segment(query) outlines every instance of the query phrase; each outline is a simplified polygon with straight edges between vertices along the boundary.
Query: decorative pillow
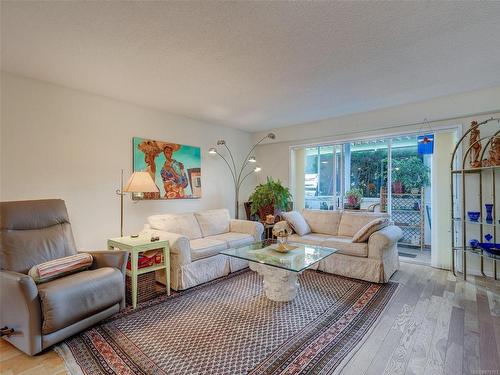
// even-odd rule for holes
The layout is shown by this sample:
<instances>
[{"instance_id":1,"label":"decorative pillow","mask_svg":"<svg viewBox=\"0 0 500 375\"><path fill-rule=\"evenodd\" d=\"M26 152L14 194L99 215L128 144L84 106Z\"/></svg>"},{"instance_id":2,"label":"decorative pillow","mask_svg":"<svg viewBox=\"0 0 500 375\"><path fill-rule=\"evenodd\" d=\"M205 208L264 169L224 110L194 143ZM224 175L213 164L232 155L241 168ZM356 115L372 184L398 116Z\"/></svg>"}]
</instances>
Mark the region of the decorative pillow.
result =
<instances>
[{"instance_id":1,"label":"decorative pillow","mask_svg":"<svg viewBox=\"0 0 500 375\"><path fill-rule=\"evenodd\" d=\"M85 253L80 253L75 255L60 258L39 264L34 266L29 270L28 275L32 277L37 284L42 283L84 270L91 266L93 262L93 258L91 254Z\"/></svg>"},{"instance_id":2,"label":"decorative pillow","mask_svg":"<svg viewBox=\"0 0 500 375\"><path fill-rule=\"evenodd\" d=\"M389 225L389 222L388 218L382 218L378 218L371 221L358 230L354 235L352 241L354 243L358 243L367 242L371 234L379 230L380 230Z\"/></svg>"},{"instance_id":3,"label":"decorative pillow","mask_svg":"<svg viewBox=\"0 0 500 375\"><path fill-rule=\"evenodd\" d=\"M289 212L282 213L282 215L285 219L299 236L303 236L312 232L308 224L304 218L299 212L295 211L291 211Z\"/></svg>"}]
</instances>

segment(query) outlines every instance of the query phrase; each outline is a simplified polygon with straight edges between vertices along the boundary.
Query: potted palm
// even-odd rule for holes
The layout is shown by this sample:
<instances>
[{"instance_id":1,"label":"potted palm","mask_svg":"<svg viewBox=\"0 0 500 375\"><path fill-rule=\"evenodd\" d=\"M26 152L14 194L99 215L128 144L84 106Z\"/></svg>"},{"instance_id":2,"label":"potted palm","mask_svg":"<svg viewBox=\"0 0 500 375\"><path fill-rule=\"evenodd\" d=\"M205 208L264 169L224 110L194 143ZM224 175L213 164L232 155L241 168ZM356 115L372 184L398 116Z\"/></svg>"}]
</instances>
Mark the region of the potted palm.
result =
<instances>
[{"instance_id":1,"label":"potted palm","mask_svg":"<svg viewBox=\"0 0 500 375\"><path fill-rule=\"evenodd\" d=\"M258 185L248 200L251 201L251 214L253 215L257 214L261 220L265 219L267 215L273 215L278 214L281 210L286 210L292 197L288 188L282 185L279 180L275 181L271 177L267 177L266 183Z\"/></svg>"}]
</instances>

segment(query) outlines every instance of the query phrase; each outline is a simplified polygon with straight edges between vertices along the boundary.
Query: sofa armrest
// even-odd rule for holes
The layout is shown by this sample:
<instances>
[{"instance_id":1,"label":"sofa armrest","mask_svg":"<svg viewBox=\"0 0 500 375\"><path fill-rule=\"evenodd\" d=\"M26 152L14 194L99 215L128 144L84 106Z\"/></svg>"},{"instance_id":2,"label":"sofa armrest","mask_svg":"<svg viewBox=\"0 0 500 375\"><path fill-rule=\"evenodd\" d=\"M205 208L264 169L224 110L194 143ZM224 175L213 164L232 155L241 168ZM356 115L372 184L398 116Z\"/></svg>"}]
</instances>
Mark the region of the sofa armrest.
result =
<instances>
[{"instance_id":1,"label":"sofa armrest","mask_svg":"<svg viewBox=\"0 0 500 375\"><path fill-rule=\"evenodd\" d=\"M389 250L393 248L397 243L403 234L401 229L394 225L390 225L374 233L369 237L368 244L368 258L382 259L384 256L384 252Z\"/></svg>"},{"instance_id":2,"label":"sofa armrest","mask_svg":"<svg viewBox=\"0 0 500 375\"><path fill-rule=\"evenodd\" d=\"M42 350L41 330L42 322L42 316L37 286L32 278L25 274L2 270L0 273L0 286L1 290L0 301L0 326L11 328L15 331L7 340L24 352L30 355L34 355Z\"/></svg>"},{"instance_id":3,"label":"sofa armrest","mask_svg":"<svg viewBox=\"0 0 500 375\"><path fill-rule=\"evenodd\" d=\"M177 264L182 265L191 263L191 250L189 240L189 238L183 235L178 234L169 232L151 229L144 229L140 234L159 236L161 240L168 240L169 242L170 254L177 257Z\"/></svg>"},{"instance_id":4,"label":"sofa armrest","mask_svg":"<svg viewBox=\"0 0 500 375\"><path fill-rule=\"evenodd\" d=\"M126 266L128 258L128 252L120 250L97 250L95 251L78 251L81 253L85 252L90 254L93 256L94 260L91 268L93 269L105 267L110 267L119 269L125 276Z\"/></svg>"},{"instance_id":5,"label":"sofa armrest","mask_svg":"<svg viewBox=\"0 0 500 375\"><path fill-rule=\"evenodd\" d=\"M253 236L255 241L262 241L262 237L264 229L263 224L259 222L253 221L234 219L230 220L230 232L245 233L249 234Z\"/></svg>"}]
</instances>

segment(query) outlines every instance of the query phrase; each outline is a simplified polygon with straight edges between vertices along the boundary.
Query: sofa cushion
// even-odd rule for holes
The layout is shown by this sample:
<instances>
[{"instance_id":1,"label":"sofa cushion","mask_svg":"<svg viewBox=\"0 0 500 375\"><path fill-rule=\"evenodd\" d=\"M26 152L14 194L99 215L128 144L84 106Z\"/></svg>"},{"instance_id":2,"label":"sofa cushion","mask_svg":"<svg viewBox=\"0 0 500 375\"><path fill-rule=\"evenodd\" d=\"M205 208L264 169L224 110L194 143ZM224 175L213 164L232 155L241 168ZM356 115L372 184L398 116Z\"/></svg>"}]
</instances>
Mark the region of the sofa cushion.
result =
<instances>
[{"instance_id":1,"label":"sofa cushion","mask_svg":"<svg viewBox=\"0 0 500 375\"><path fill-rule=\"evenodd\" d=\"M368 257L368 245L366 242L362 243L352 243L352 237L342 236L334 236L336 237L331 237L323 241L320 245L324 247L334 248L337 249L339 254L341 254L359 257Z\"/></svg>"},{"instance_id":2,"label":"sofa cushion","mask_svg":"<svg viewBox=\"0 0 500 375\"><path fill-rule=\"evenodd\" d=\"M184 214L173 214L155 215L148 217L148 222L152 229L183 235L191 239L201 238L202 234L198 222L193 213L188 213Z\"/></svg>"},{"instance_id":3,"label":"sofa cushion","mask_svg":"<svg viewBox=\"0 0 500 375\"><path fill-rule=\"evenodd\" d=\"M307 234L303 236L299 236L298 234L293 234L288 238L289 242L294 242L307 244L311 245L315 245L319 246L322 242L331 237L330 235L311 233L312 234Z\"/></svg>"},{"instance_id":4,"label":"sofa cushion","mask_svg":"<svg viewBox=\"0 0 500 375\"><path fill-rule=\"evenodd\" d=\"M303 236L309 233L311 233L311 229L306 221L302 215L302 214L296 211L292 211L288 212L281 213L284 218L290 225L293 229L299 236Z\"/></svg>"},{"instance_id":5,"label":"sofa cushion","mask_svg":"<svg viewBox=\"0 0 500 375\"><path fill-rule=\"evenodd\" d=\"M370 236L375 232L389 225L389 221L388 218L383 217L381 218L377 218L371 221L358 230L353 237L352 242L356 243L367 242Z\"/></svg>"},{"instance_id":6,"label":"sofa cushion","mask_svg":"<svg viewBox=\"0 0 500 375\"><path fill-rule=\"evenodd\" d=\"M213 236L207 237L207 238L219 240L227 242L228 248L233 248L247 245L252 243L255 241L253 236L249 234L243 233L231 232L227 232L229 233L225 233Z\"/></svg>"},{"instance_id":7,"label":"sofa cushion","mask_svg":"<svg viewBox=\"0 0 500 375\"><path fill-rule=\"evenodd\" d=\"M228 209L215 209L213 210L201 211L194 214L200 227L201 231L203 237L211 236L215 235L229 232L230 224L230 217Z\"/></svg>"},{"instance_id":8,"label":"sofa cushion","mask_svg":"<svg viewBox=\"0 0 500 375\"><path fill-rule=\"evenodd\" d=\"M194 261L205 258L217 255L221 250L227 249L227 244L225 241L219 240L212 238L202 238L198 239L190 240L191 254L191 260Z\"/></svg>"},{"instance_id":9,"label":"sofa cushion","mask_svg":"<svg viewBox=\"0 0 500 375\"><path fill-rule=\"evenodd\" d=\"M42 333L45 334L51 333L68 326L97 313L120 302L124 294L124 289L123 274L117 269L109 267L105 267L92 270L84 271L38 285L38 288L42 311L43 320L42 327Z\"/></svg>"},{"instance_id":10,"label":"sofa cushion","mask_svg":"<svg viewBox=\"0 0 500 375\"><path fill-rule=\"evenodd\" d=\"M338 234L338 230L342 214L342 211L337 210L333 211L323 210L317 210L305 209L301 212L303 216L310 228L312 233L316 233L327 234L336 236Z\"/></svg>"},{"instance_id":11,"label":"sofa cushion","mask_svg":"<svg viewBox=\"0 0 500 375\"><path fill-rule=\"evenodd\" d=\"M91 254L87 253L79 253L71 256L59 258L33 266L27 274L34 279L36 283L42 283L74 273L89 268L93 262L93 258Z\"/></svg>"},{"instance_id":12,"label":"sofa cushion","mask_svg":"<svg viewBox=\"0 0 500 375\"><path fill-rule=\"evenodd\" d=\"M385 217L389 216L385 213L358 212L344 211L342 215L339 227L338 236L347 236L352 237L365 225L376 218Z\"/></svg>"}]
</instances>

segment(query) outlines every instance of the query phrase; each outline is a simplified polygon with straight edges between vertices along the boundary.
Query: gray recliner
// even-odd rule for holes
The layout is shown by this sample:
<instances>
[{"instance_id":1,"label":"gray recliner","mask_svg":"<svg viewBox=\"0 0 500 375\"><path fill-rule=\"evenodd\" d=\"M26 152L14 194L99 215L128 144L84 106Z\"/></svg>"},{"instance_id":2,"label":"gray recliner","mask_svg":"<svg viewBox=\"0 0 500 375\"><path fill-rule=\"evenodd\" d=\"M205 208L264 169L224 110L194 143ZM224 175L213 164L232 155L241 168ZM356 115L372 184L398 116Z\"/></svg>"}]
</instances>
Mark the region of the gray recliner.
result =
<instances>
[{"instance_id":1,"label":"gray recliner","mask_svg":"<svg viewBox=\"0 0 500 375\"><path fill-rule=\"evenodd\" d=\"M90 269L37 285L27 274L31 266L77 253L64 200L52 199L45 200L0 202L0 327L6 327L14 332L3 337L25 353L33 355L66 338L112 315L125 306L125 272L127 253L123 251L101 251L91 252L94 261Z\"/></svg>"}]
</instances>

